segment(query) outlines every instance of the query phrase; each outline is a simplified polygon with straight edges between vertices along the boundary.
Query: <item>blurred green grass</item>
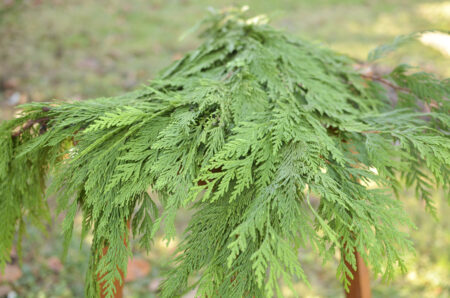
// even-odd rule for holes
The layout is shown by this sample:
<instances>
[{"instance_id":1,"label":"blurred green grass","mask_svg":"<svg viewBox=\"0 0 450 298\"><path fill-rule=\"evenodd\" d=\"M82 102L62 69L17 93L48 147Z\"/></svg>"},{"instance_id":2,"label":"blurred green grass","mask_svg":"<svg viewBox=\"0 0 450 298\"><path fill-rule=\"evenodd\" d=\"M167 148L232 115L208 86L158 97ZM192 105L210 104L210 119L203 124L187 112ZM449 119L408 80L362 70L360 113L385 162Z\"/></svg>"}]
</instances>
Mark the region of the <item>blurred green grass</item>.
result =
<instances>
[{"instance_id":1,"label":"blurred green grass","mask_svg":"<svg viewBox=\"0 0 450 298\"><path fill-rule=\"evenodd\" d=\"M200 41L192 34L182 41L178 38L206 14L206 9L212 2L203 0L158 0L154 1L136 0L129 1L111 0L83 0L67 2L61 0L29 1L20 1L12 8L4 7L0 23L0 60L2 64L0 70L0 80L16 79L20 90L28 95L29 100L74 99L114 95L142 84L156 75L157 71L187 51L196 47ZM266 13L271 17L275 26L286 30L297 36L321 42L339 51L361 59L375 46L392 40L395 36L421 30L432 29L450 30L450 2L439 2L415 0L383 0L375 1L353 0L339 0L298 1L294 0L233 2L222 0L214 2L214 7L219 8L232 4L248 4L254 14ZM445 76L450 76L450 64L445 56L433 49L415 43L388 59L387 64L403 62L419 65L427 70L435 71Z\"/></svg>"},{"instance_id":2,"label":"blurred green grass","mask_svg":"<svg viewBox=\"0 0 450 298\"><path fill-rule=\"evenodd\" d=\"M204 16L211 1L201 0L158 0L154 1L82 0L68 2L61 0L16 0L0 3L0 120L12 117L12 108L15 103L56 99L73 100L115 95L135 88L155 76L158 70L201 43L193 34L180 41L179 37ZM274 25L300 37L322 43L336 50L363 60L370 49L382 43L388 42L398 35L428 29L450 30L450 1L388 0L371 1L365 0L325 0L233 1L214 1L214 8L221 8L232 4L241 5L248 4L254 14L266 13L270 16ZM409 271L407 275L398 275L390 285L373 278L373 297L450 297L450 219L447 215L450 211L442 193L435 193L440 221L435 221L425 212L422 203L413 198L412 192L406 191L401 198L419 229L410 231L417 250L417 255L408 256ZM56 218L47 226L48 234L44 235L32 228L24 244L24 259L21 278L13 282L0 284L22 297L83 297L84 275L89 255L89 240L80 242L80 231L76 231L64 266L56 271L49 260L60 256L62 239L58 228L61 218ZM336 263L330 262L322 266L317 255L304 248L299 255L312 284L311 289L299 282L294 286L302 297L343 297L343 292L334 275ZM166 247L159 235L150 254L137 250L134 254L150 263L151 269L147 275L125 285L126 297L157 297L156 288L171 256L174 245ZM381 61L388 67L398 63L410 63L447 78L450 74L450 59L438 51L416 42ZM177 218L180 232L189 218L189 211ZM15 93L17 101L10 100Z\"/></svg>"}]
</instances>

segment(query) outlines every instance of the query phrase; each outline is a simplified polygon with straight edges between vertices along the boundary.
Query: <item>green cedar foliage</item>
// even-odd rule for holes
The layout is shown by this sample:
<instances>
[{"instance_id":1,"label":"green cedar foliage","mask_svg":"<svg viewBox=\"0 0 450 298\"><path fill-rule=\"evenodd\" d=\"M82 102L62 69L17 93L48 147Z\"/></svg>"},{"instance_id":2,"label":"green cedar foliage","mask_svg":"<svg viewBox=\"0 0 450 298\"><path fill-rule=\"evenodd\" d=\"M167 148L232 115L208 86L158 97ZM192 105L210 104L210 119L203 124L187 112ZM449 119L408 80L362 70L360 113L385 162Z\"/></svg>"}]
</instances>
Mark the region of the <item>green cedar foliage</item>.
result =
<instances>
[{"instance_id":1,"label":"green cedar foliage","mask_svg":"<svg viewBox=\"0 0 450 298\"><path fill-rule=\"evenodd\" d=\"M424 199L429 210L434 211L430 191L438 187L449 188L450 143L448 138L450 81L400 65L383 77L365 75L355 70L355 60L308 42L292 38L266 25L264 17L246 18L242 11L232 10L213 14L206 20L209 25L203 34L204 44L165 69L157 79L133 93L111 98L101 98L72 103L34 103L23 106L21 116L0 125L0 267L4 267L18 235L17 246L25 230L25 221L41 226L50 219L45 197L57 195L59 212L66 213L62 228L66 246L70 240L76 214L81 212L83 234L93 233L92 252L86 283L86 297L99 296L98 275L109 298L115 293L114 280L121 279L120 270L126 274L126 265L132 249L123 239L133 235L145 249L150 249L153 236L164 222L165 237L169 240L175 236L174 218L179 207L190 207L196 210L161 290L162 297L176 297L195 285L201 297L245 297L280 296L280 279L289 285L297 279L308 281L297 258L299 247L310 245L325 261L339 252L341 256L336 275L347 289L352 276L344 261L355 267L354 249L360 252L374 274L381 274L389 280L397 264L404 271L403 252L413 249L407 234L399 231L399 226L412 225L394 194L401 186L401 177L417 190L417 196ZM149 188L156 193L163 206L161 214L148 193ZM393 106L387 91L396 93L397 103ZM107 245L109 249L103 258L100 253ZM196 273L201 277L192 283ZM131 232L127 227L128 219L131 223Z\"/></svg>"}]
</instances>

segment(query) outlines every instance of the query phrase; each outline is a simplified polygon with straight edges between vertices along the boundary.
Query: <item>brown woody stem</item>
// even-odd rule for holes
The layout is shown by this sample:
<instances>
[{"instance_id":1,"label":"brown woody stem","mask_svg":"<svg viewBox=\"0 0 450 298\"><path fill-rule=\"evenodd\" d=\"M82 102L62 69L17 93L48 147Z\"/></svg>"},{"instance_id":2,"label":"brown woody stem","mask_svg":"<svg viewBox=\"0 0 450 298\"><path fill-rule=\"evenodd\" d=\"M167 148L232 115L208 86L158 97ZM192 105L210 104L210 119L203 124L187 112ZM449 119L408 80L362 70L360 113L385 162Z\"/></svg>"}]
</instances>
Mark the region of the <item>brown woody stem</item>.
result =
<instances>
[{"instance_id":1,"label":"brown woody stem","mask_svg":"<svg viewBox=\"0 0 450 298\"><path fill-rule=\"evenodd\" d=\"M41 128L39 132L41 134L45 133L45 132L47 128L47 124L50 119L50 117L43 117L41 118L28 120L19 130L15 131L11 134L14 138L18 137L27 130L31 128L32 126L36 124L40 124ZM52 108L48 107L43 107L42 110L44 112L48 112Z\"/></svg>"},{"instance_id":2,"label":"brown woody stem","mask_svg":"<svg viewBox=\"0 0 450 298\"><path fill-rule=\"evenodd\" d=\"M408 89L403 87L398 86L387 80L379 76L371 75L361 74L361 77L372 81L376 81L381 83L392 88L396 90L405 92L409 93L412 92Z\"/></svg>"}]
</instances>

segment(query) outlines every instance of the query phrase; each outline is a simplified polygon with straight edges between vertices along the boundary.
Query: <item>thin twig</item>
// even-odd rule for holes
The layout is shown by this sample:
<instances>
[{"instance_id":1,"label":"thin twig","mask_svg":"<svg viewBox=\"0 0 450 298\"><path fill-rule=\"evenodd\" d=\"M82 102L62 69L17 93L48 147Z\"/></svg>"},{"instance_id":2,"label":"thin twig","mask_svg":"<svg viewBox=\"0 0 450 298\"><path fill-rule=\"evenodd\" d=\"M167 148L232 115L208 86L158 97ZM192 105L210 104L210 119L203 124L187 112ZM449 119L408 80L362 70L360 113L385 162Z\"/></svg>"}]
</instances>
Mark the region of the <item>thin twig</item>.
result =
<instances>
[{"instance_id":1,"label":"thin twig","mask_svg":"<svg viewBox=\"0 0 450 298\"><path fill-rule=\"evenodd\" d=\"M34 124L40 124L40 128L39 133L42 134L46 132L47 128L48 121L50 120L50 117L43 117L41 118L28 120L20 129L12 133L12 137L14 137L14 138L18 137L27 130L31 128ZM46 112L50 111L51 107L44 107L43 106L42 111Z\"/></svg>"},{"instance_id":2,"label":"thin twig","mask_svg":"<svg viewBox=\"0 0 450 298\"><path fill-rule=\"evenodd\" d=\"M365 131L361 131L361 133L370 134L378 134L382 133L381 131L377 130L369 130Z\"/></svg>"},{"instance_id":3,"label":"thin twig","mask_svg":"<svg viewBox=\"0 0 450 298\"><path fill-rule=\"evenodd\" d=\"M222 80L222 81L226 81L227 80L233 75L234 71L232 70L230 70Z\"/></svg>"},{"instance_id":4,"label":"thin twig","mask_svg":"<svg viewBox=\"0 0 450 298\"><path fill-rule=\"evenodd\" d=\"M21 129L12 133L12 137L17 137L21 135L22 133L31 128L34 124L38 123L41 125L41 129L43 127L45 127L45 129L43 131L42 129L40 130L40 134L42 134L46 131L46 127L47 124L50 119L49 117L45 117L41 118L32 120L28 120L25 125L23 125Z\"/></svg>"},{"instance_id":5,"label":"thin twig","mask_svg":"<svg viewBox=\"0 0 450 298\"><path fill-rule=\"evenodd\" d=\"M383 78L378 76L369 75L363 74L361 74L362 77L373 81L377 81L396 90L398 90L409 93L412 92L408 89L403 87L398 86Z\"/></svg>"}]
</instances>

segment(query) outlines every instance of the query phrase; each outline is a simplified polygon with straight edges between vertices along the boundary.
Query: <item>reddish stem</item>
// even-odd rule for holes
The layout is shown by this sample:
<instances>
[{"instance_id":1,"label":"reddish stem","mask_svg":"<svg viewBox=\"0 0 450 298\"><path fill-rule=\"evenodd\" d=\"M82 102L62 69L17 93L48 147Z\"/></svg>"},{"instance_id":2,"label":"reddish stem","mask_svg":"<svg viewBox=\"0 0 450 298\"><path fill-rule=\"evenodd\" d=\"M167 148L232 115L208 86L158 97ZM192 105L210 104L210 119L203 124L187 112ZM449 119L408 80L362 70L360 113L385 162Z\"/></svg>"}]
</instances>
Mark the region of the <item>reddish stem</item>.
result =
<instances>
[{"instance_id":1,"label":"reddish stem","mask_svg":"<svg viewBox=\"0 0 450 298\"><path fill-rule=\"evenodd\" d=\"M377 81L396 90L397 90L409 93L412 92L408 89L403 87L398 86L383 78L379 76L361 74L362 77L373 81Z\"/></svg>"},{"instance_id":2,"label":"reddish stem","mask_svg":"<svg viewBox=\"0 0 450 298\"><path fill-rule=\"evenodd\" d=\"M353 279L349 287L349 292L345 294L347 298L371 298L370 279L369 271L360 254L356 250L354 252L357 264L356 271L350 264L346 262L346 265L350 270L353 276Z\"/></svg>"},{"instance_id":3,"label":"reddish stem","mask_svg":"<svg viewBox=\"0 0 450 298\"><path fill-rule=\"evenodd\" d=\"M120 274L121 276L122 282L121 284L119 280L115 280L114 285L116 292L115 290L114 298L122 298L123 296L123 290L125 282L125 277L123 271L119 269ZM105 286L105 282L100 282L101 278L104 277L99 274L98 273L97 278L97 279L100 283L100 296L101 298L105 298L106 296L106 292L104 286ZM108 246L105 246L102 251L102 256L106 255L106 254L108 250ZM125 234L124 237L124 243L126 247L127 245L128 240ZM130 220L128 220L127 223L127 228L130 229Z\"/></svg>"}]
</instances>

